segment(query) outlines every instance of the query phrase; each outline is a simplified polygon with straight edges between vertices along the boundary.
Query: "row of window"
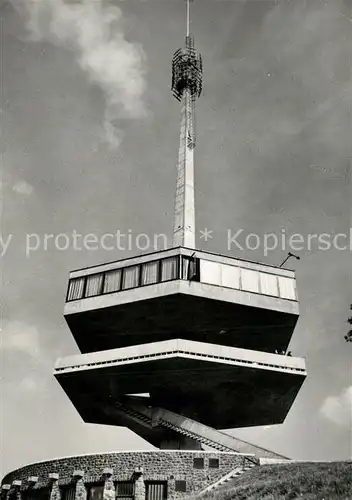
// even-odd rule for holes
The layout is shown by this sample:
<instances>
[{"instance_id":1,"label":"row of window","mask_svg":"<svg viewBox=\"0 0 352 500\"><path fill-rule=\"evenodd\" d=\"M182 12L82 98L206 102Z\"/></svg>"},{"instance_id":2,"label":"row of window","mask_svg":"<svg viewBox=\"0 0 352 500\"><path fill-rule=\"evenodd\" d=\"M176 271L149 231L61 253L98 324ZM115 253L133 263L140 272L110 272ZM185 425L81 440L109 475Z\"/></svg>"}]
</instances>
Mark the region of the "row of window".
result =
<instances>
[{"instance_id":1,"label":"row of window","mask_svg":"<svg viewBox=\"0 0 352 500\"><path fill-rule=\"evenodd\" d=\"M165 500L167 497L167 481L146 481L146 500ZM115 497L119 500L133 500L135 492L135 485L134 481L117 481L115 484ZM46 500L50 499L50 490L47 488L41 488L39 489L28 489L22 492L21 496L22 500ZM104 483L94 483L86 485L87 493L87 500L103 500ZM76 487L72 484L60 486L61 500L75 500L76 492ZM185 480L175 480L175 492L186 492L187 484ZM204 458L200 457L193 458L193 467L196 469L204 469ZM209 458L209 468L219 468L219 459L215 458ZM15 497L8 499L15 500Z\"/></svg>"},{"instance_id":2,"label":"row of window","mask_svg":"<svg viewBox=\"0 0 352 500\"><path fill-rule=\"evenodd\" d=\"M146 500L165 500L167 496L167 481L145 481L146 489ZM135 492L135 483L132 481L119 481L115 483L115 495L116 499L123 500L133 500ZM103 500L104 484L100 483L92 484L86 486L87 490L87 500ZM75 487L71 485L68 485L61 488L61 500L75 500Z\"/></svg>"},{"instance_id":3,"label":"row of window","mask_svg":"<svg viewBox=\"0 0 352 500\"><path fill-rule=\"evenodd\" d=\"M115 292L177 279L197 279L197 272L199 260L184 256L178 255L162 259L100 273L71 279L69 282L67 301L71 301Z\"/></svg>"},{"instance_id":4,"label":"row of window","mask_svg":"<svg viewBox=\"0 0 352 500\"><path fill-rule=\"evenodd\" d=\"M202 457L197 457L193 459L193 467L196 469L204 469L205 465L204 458ZM208 464L209 468L214 468L218 469L219 467L219 459L217 458L209 458L209 460Z\"/></svg>"},{"instance_id":5,"label":"row of window","mask_svg":"<svg viewBox=\"0 0 352 500\"><path fill-rule=\"evenodd\" d=\"M167 496L167 481L146 481L146 500L165 500ZM115 497L120 500L134 500L134 495L135 483L132 481L119 481L115 483L116 490ZM45 487L44 488L34 489L28 489L21 492L21 500L50 500L50 489ZM104 483L95 483L93 484L86 485L87 493L87 500L103 500ZM73 483L68 485L60 486L61 500L75 500L76 492L76 487ZM10 493L9 500L17 500L17 494L15 490ZM176 488L181 488L184 486L180 484Z\"/></svg>"},{"instance_id":6,"label":"row of window","mask_svg":"<svg viewBox=\"0 0 352 500\"><path fill-rule=\"evenodd\" d=\"M296 300L295 284L294 279L220 263L203 260L197 258L178 255L140 264L71 279L68 286L67 301L71 301L115 292L168 281L178 279L200 281L200 276L203 283L231 288L283 298L291 300Z\"/></svg>"}]
</instances>

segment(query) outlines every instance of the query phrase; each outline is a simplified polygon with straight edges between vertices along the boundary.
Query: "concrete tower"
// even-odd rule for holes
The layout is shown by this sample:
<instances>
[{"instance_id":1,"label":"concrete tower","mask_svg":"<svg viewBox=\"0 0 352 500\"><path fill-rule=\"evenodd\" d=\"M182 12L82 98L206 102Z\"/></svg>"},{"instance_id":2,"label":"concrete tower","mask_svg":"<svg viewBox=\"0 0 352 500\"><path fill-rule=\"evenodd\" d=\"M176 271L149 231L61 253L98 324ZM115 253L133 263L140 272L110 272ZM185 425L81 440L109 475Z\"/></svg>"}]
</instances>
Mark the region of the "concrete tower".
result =
<instances>
[{"instance_id":1,"label":"concrete tower","mask_svg":"<svg viewBox=\"0 0 352 500\"><path fill-rule=\"evenodd\" d=\"M177 168L177 181L175 203L174 236L173 243L174 247L181 246L189 248L195 248L195 212L194 189L194 150L196 142L195 123L195 102L202 90L202 60L201 56L194 46L194 40L189 31L190 23L190 0L186 0L187 5L186 38L185 48L179 50L174 54L172 68L172 90L176 99L182 103L181 117L180 143Z\"/></svg>"},{"instance_id":2,"label":"concrete tower","mask_svg":"<svg viewBox=\"0 0 352 500\"><path fill-rule=\"evenodd\" d=\"M195 129L194 124L195 101L202 91L202 61L189 32L189 0L187 0L187 23L186 46L175 53L173 59L172 92L182 104L180 146L178 162L173 248L74 271L70 273L64 316L82 354L57 360L54 375L85 422L126 426L158 448L179 449L201 449L205 445L223 451L249 453L257 457L278 458L277 454L225 434L219 429L275 424L283 422L306 376L304 359L276 354L287 350L299 313L295 274L290 270L201 251L195 249L194 170Z\"/></svg>"}]
</instances>

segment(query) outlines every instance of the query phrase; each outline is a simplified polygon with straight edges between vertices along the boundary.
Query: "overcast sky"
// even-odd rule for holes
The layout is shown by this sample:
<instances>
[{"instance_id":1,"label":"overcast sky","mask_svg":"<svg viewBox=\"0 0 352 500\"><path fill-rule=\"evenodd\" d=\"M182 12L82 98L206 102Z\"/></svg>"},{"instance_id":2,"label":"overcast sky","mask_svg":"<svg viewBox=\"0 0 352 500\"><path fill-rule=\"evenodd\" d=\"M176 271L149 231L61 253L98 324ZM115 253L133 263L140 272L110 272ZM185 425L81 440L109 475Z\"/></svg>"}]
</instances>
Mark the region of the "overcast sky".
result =
<instances>
[{"instance_id":1,"label":"overcast sky","mask_svg":"<svg viewBox=\"0 0 352 500\"><path fill-rule=\"evenodd\" d=\"M2 83L2 240L8 243L1 262L4 297L2 312L2 365L1 424L2 474L30 462L89 452L152 448L129 430L84 424L52 375L55 359L79 352L62 317L69 270L140 253L134 244L128 249L59 249L44 235L101 234L119 231L133 235L164 233L171 239L180 111L170 92L172 55L184 42L184 4L182 0L69 1L57 0L1 0ZM346 244L351 225L351 67L352 41L351 0L251 0L235 1L197 0L192 6L192 30L204 61L204 91L197 105L196 196L198 230L213 229L213 238L206 243L198 238L197 245L203 249L279 265L288 252L280 247L265 256L262 244L258 249L228 247L227 234L243 228L241 243L247 234L301 234L304 240L300 261L290 260L290 267L296 269L301 313L290 347L294 355L306 357L308 377L283 425L230 431L235 435L296 459L330 460L351 458L351 368L352 346L342 339L348 328L349 305L352 300L351 251L320 248L316 240L307 245L308 234L347 235L339 239L339 246ZM29 241L39 247L26 255L26 235L35 234Z\"/></svg>"}]
</instances>

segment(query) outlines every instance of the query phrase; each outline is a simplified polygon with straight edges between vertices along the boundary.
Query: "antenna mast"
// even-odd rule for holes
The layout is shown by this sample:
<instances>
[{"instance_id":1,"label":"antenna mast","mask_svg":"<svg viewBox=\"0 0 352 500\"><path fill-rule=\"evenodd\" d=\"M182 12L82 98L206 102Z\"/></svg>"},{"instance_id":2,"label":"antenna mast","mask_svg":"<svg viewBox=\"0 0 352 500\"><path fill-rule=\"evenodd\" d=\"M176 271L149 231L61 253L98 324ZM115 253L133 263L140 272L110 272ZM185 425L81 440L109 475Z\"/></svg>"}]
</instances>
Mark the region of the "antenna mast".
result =
<instances>
[{"instance_id":1,"label":"antenna mast","mask_svg":"<svg viewBox=\"0 0 352 500\"><path fill-rule=\"evenodd\" d=\"M190 32L190 0L186 0L186 47L175 52L172 62L172 91L175 98L182 103L181 118L180 141L177 169L177 179L174 218L173 247L182 246L189 248L195 248L195 214L194 191L194 150L196 142L195 125L195 103L202 90L202 59L200 53L194 48L194 40Z\"/></svg>"}]
</instances>

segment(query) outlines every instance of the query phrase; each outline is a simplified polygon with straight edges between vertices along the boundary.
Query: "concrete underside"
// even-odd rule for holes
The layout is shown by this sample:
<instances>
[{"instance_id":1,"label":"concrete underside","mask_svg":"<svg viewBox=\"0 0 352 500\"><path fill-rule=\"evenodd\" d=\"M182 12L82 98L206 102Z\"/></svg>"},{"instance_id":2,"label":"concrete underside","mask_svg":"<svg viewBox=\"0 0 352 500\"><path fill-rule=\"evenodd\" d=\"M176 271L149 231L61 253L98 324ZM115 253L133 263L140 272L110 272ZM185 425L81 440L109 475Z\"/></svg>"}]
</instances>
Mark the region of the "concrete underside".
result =
<instances>
[{"instance_id":1,"label":"concrete underside","mask_svg":"<svg viewBox=\"0 0 352 500\"><path fill-rule=\"evenodd\" d=\"M116 401L122 401L125 394L150 393L150 405L167 409L203 423L216 429L232 428L248 426L276 424L283 422L305 378L305 373L288 372L242 366L220 362L188 358L178 354L163 359L147 360L125 364L68 371L56 371L55 376L85 422L125 426L126 422L114 413Z\"/></svg>"},{"instance_id":2,"label":"concrete underside","mask_svg":"<svg viewBox=\"0 0 352 500\"><path fill-rule=\"evenodd\" d=\"M142 300L77 313L65 314L65 318L81 352L84 353L178 338L182 331L182 338L192 340L268 352L282 351L287 349L298 318L297 314L239 304L189 295L173 294Z\"/></svg>"}]
</instances>

